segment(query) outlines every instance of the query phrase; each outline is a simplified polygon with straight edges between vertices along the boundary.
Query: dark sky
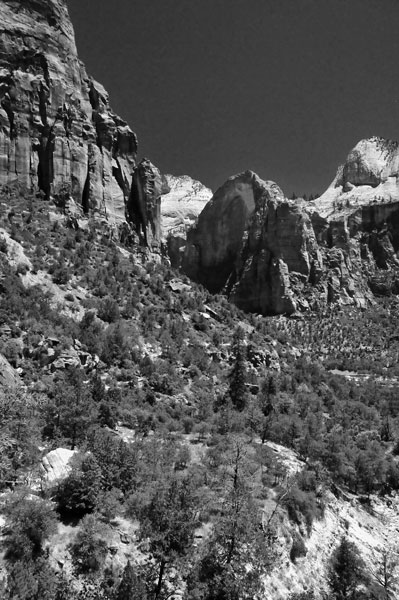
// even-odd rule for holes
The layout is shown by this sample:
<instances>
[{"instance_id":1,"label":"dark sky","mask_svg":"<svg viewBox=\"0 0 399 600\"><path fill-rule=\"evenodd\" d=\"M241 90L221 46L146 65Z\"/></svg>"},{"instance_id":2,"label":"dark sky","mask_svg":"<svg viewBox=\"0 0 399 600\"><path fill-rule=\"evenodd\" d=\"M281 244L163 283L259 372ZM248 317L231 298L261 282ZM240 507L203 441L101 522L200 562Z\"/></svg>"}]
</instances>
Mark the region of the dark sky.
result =
<instances>
[{"instance_id":1,"label":"dark sky","mask_svg":"<svg viewBox=\"0 0 399 600\"><path fill-rule=\"evenodd\" d=\"M333 178L337 167L360 139L376 135L399 140L399 0L67 0L75 29L79 53L89 72L107 88L113 109L127 120L139 137L139 154L150 158L164 172L188 174L215 189L229 176L249 168L264 178L276 181L288 195L323 191Z\"/></svg>"}]
</instances>

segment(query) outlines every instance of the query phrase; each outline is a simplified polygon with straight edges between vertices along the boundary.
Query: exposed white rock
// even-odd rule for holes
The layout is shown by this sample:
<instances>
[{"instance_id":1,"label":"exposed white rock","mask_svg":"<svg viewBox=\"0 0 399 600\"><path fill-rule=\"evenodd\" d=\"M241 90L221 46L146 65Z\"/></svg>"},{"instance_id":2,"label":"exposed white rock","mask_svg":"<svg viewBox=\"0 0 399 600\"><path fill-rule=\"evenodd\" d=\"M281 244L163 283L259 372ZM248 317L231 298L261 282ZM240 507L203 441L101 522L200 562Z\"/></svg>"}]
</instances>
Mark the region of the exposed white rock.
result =
<instances>
[{"instance_id":1,"label":"exposed white rock","mask_svg":"<svg viewBox=\"0 0 399 600\"><path fill-rule=\"evenodd\" d=\"M18 242L12 239L8 232L1 228L0 229L0 242L5 243L6 247L7 259L10 265L14 267L22 266L28 269L32 269L32 264L30 260L26 255L23 246Z\"/></svg>"},{"instance_id":2,"label":"exposed white rock","mask_svg":"<svg viewBox=\"0 0 399 600\"><path fill-rule=\"evenodd\" d=\"M306 204L307 208L315 211L325 218L332 218L336 219L351 213L358 208L370 205L383 204L399 201L399 143L376 137L362 140L350 151L344 164L338 168L336 176L326 191L317 199Z\"/></svg>"},{"instance_id":3,"label":"exposed white rock","mask_svg":"<svg viewBox=\"0 0 399 600\"><path fill-rule=\"evenodd\" d=\"M51 484L55 482L66 478L69 474L71 470L70 462L72 458L76 453L76 450L71 450L63 448L58 448L45 455L42 460L42 467L45 481Z\"/></svg>"},{"instance_id":4,"label":"exposed white rock","mask_svg":"<svg viewBox=\"0 0 399 600\"><path fill-rule=\"evenodd\" d=\"M5 357L0 353L0 386L8 387L9 388L13 388L17 387L22 384L22 382L17 371L13 368Z\"/></svg>"},{"instance_id":5,"label":"exposed white rock","mask_svg":"<svg viewBox=\"0 0 399 600\"><path fill-rule=\"evenodd\" d=\"M178 176L167 174L165 177L170 188L170 192L162 196L161 208L162 222L162 237L164 241L169 233L184 237L187 230L196 220L198 216L212 196L213 192L201 183L186 175Z\"/></svg>"}]
</instances>

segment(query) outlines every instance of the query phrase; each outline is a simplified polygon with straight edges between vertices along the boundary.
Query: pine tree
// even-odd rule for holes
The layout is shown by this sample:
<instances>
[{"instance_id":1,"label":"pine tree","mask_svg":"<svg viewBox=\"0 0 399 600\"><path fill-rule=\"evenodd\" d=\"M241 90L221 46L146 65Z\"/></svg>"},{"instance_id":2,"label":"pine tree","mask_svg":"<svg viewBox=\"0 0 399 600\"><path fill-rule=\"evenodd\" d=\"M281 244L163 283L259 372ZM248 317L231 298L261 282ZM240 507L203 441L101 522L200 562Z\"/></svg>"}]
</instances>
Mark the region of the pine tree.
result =
<instances>
[{"instance_id":1,"label":"pine tree","mask_svg":"<svg viewBox=\"0 0 399 600\"><path fill-rule=\"evenodd\" d=\"M328 583L332 593L333 600L355 600L361 597L359 593L359 588L366 583L366 577L364 564L355 545L344 536L335 551L334 551L330 560L330 567L328 577Z\"/></svg>"},{"instance_id":2,"label":"pine tree","mask_svg":"<svg viewBox=\"0 0 399 600\"><path fill-rule=\"evenodd\" d=\"M167 569L186 555L192 543L196 522L195 518L196 512L196 496L193 482L187 477L181 477L174 475L158 481L148 499L136 511L141 521L141 536L149 540L150 550L156 561L158 569L157 581L153 593L156 600L160 598Z\"/></svg>"},{"instance_id":3,"label":"pine tree","mask_svg":"<svg viewBox=\"0 0 399 600\"><path fill-rule=\"evenodd\" d=\"M399 561L397 552L391 550L383 549L379 557L375 557L374 564L377 566L373 572L374 577L382 591L381 598L384 600L392 600L397 597L397 594L399 590Z\"/></svg>"},{"instance_id":4,"label":"pine tree","mask_svg":"<svg viewBox=\"0 0 399 600\"><path fill-rule=\"evenodd\" d=\"M129 560L124 570L120 584L118 588L115 600L146 600L147 595L145 586L143 582L136 574Z\"/></svg>"},{"instance_id":5,"label":"pine tree","mask_svg":"<svg viewBox=\"0 0 399 600\"><path fill-rule=\"evenodd\" d=\"M246 400L246 387L245 350L242 341L242 335L240 330L235 332L233 340L233 352L234 362L232 370L230 374L229 395L235 409L241 411L245 408Z\"/></svg>"}]
</instances>

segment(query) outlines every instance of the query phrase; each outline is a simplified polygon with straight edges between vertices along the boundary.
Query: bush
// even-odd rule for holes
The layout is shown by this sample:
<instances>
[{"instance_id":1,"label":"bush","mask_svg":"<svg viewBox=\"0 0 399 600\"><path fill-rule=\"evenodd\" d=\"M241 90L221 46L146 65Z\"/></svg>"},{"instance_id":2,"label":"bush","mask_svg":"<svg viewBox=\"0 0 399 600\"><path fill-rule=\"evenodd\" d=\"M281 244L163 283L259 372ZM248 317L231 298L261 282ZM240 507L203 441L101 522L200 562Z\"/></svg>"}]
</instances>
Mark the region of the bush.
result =
<instances>
[{"instance_id":1,"label":"bush","mask_svg":"<svg viewBox=\"0 0 399 600\"><path fill-rule=\"evenodd\" d=\"M289 492L284 500L284 504L287 510L289 516L292 521L297 524L301 524L301 518L304 518L308 532L310 533L313 521L317 518L321 516L320 511L317 505L315 494L311 492L306 492L300 489L295 485Z\"/></svg>"},{"instance_id":2,"label":"bush","mask_svg":"<svg viewBox=\"0 0 399 600\"><path fill-rule=\"evenodd\" d=\"M120 318L120 312L118 304L114 299L108 296L101 300L98 309L98 317L102 320L106 322L111 323L118 321Z\"/></svg>"},{"instance_id":3,"label":"bush","mask_svg":"<svg viewBox=\"0 0 399 600\"><path fill-rule=\"evenodd\" d=\"M293 539L292 546L290 552L290 557L291 561L295 564L297 558L304 556L306 556L307 552L307 549L303 539L299 534L295 533Z\"/></svg>"},{"instance_id":4,"label":"bush","mask_svg":"<svg viewBox=\"0 0 399 600\"><path fill-rule=\"evenodd\" d=\"M58 485L55 497L58 504L58 510L61 515L69 517L73 516L80 517L88 513L93 512L97 504L98 497L100 492L100 486L101 470L96 460L90 454L82 459L81 464L74 467L74 468L67 478Z\"/></svg>"},{"instance_id":5,"label":"bush","mask_svg":"<svg viewBox=\"0 0 399 600\"><path fill-rule=\"evenodd\" d=\"M16 497L11 496L5 510L9 532L6 540L7 554L7 558L14 561L22 559L26 560L39 555L42 550L45 540L57 530L57 521L55 513L51 504L37 497L31 495L27 496L17 494Z\"/></svg>"},{"instance_id":6,"label":"bush","mask_svg":"<svg viewBox=\"0 0 399 600\"><path fill-rule=\"evenodd\" d=\"M61 266L57 268L56 268L53 273L52 275L52 279L54 283L60 285L68 283L70 276L69 272L66 266Z\"/></svg>"},{"instance_id":7,"label":"bush","mask_svg":"<svg viewBox=\"0 0 399 600\"><path fill-rule=\"evenodd\" d=\"M105 532L104 528L93 515L87 515L82 522L81 530L77 534L74 542L68 546L71 554L73 564L78 573L93 573L97 572L102 568L107 552L107 543L103 536Z\"/></svg>"}]
</instances>

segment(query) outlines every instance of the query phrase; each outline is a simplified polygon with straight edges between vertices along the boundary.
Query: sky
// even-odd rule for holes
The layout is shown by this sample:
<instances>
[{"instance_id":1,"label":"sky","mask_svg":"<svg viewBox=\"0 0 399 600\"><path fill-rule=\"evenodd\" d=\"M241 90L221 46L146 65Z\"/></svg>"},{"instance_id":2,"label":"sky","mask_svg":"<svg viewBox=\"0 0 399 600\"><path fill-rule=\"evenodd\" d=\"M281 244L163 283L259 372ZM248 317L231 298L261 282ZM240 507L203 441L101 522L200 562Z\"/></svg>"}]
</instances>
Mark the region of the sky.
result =
<instances>
[{"instance_id":1,"label":"sky","mask_svg":"<svg viewBox=\"0 0 399 600\"><path fill-rule=\"evenodd\" d=\"M215 190L229 177L247 169L257 172L260 177L276 181L287 195L323 192L334 178L337 168L357 142L374 134L399 141L399 0L67 0L75 31L79 55L86 65L88 72L108 89L113 110L126 120L139 137L139 157L149 157L164 173L187 174Z\"/></svg>"}]
</instances>

